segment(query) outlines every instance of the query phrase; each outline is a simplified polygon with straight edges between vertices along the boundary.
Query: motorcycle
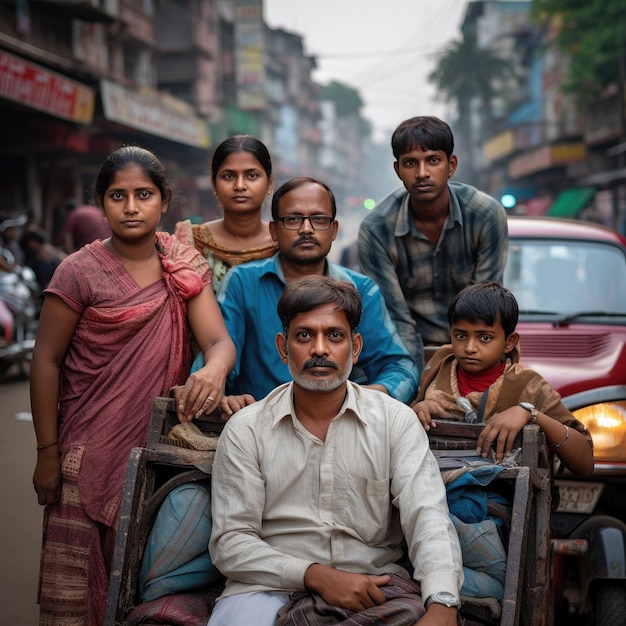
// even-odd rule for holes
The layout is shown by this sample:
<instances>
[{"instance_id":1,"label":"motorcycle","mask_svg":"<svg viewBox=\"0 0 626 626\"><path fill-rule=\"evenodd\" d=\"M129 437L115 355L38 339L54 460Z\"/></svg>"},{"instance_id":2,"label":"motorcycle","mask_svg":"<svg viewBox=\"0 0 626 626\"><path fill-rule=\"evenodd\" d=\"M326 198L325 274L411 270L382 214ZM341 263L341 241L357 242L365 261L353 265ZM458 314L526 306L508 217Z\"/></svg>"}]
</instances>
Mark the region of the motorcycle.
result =
<instances>
[{"instance_id":1,"label":"motorcycle","mask_svg":"<svg viewBox=\"0 0 626 626\"><path fill-rule=\"evenodd\" d=\"M563 399L564 403L590 431L594 442L594 471L591 477L584 479L562 473L555 478L555 503L551 517L554 578L557 614L563 621L556 620L555 624L583 624L587 626L626 626L626 385L615 385L577 394Z\"/></svg>"},{"instance_id":2,"label":"motorcycle","mask_svg":"<svg viewBox=\"0 0 626 626\"><path fill-rule=\"evenodd\" d=\"M11 252L4 248L0 248L0 253L6 260L8 265L12 267L11 271L0 271L0 374L4 374L12 366L17 362L21 377L28 377L34 346L38 320L40 291L33 271L29 268L15 265L15 260Z\"/></svg>"}]
</instances>

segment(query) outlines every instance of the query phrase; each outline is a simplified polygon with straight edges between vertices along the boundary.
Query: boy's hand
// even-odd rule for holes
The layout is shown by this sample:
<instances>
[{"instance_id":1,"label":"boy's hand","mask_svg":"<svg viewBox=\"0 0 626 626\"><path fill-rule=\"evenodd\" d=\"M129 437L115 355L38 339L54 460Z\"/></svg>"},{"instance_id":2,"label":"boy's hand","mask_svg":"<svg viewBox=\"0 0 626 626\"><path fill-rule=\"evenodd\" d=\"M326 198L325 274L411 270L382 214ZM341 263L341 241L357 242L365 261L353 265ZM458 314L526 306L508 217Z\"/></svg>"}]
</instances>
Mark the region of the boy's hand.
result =
<instances>
[{"instance_id":1,"label":"boy's hand","mask_svg":"<svg viewBox=\"0 0 626 626\"><path fill-rule=\"evenodd\" d=\"M514 442L518 434L529 421L529 414L523 407L515 406L493 416L484 428L477 441L477 453L486 459L492 446L495 446L495 461L499 463L503 460L505 454L511 451Z\"/></svg>"},{"instance_id":2,"label":"boy's hand","mask_svg":"<svg viewBox=\"0 0 626 626\"><path fill-rule=\"evenodd\" d=\"M455 415L446 409L439 403L433 400L425 400L418 402L416 402L410 406L413 409L426 431L430 430L431 427L436 428L437 424L433 419L433 417L439 417L449 419L454 419Z\"/></svg>"}]
</instances>

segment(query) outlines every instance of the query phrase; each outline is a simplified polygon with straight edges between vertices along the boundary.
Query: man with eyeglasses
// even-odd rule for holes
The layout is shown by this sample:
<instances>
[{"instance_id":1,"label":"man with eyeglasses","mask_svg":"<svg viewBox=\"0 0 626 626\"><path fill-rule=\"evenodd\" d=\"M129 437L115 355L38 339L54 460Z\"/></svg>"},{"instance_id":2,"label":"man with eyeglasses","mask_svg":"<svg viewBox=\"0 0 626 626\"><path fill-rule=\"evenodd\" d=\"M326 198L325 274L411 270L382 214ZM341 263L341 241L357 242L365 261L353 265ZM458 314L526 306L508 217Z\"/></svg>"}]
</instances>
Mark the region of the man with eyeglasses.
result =
<instances>
[{"instance_id":1,"label":"man with eyeglasses","mask_svg":"<svg viewBox=\"0 0 626 626\"><path fill-rule=\"evenodd\" d=\"M388 313L379 288L370 278L329 261L327 257L338 230L335 198L329 187L319 180L304 177L289 180L275 192L272 202L271 236L278 244L279 252L271 258L246 263L231 269L224 279L218 293L218 300L228 329L237 349L237 364L228 379L226 394L220 405L223 417L227 418L242 407L264 397L277 386L291 380L289 369L280 359L275 346L275 336L282 330L276 307L286 285L302 276L323 275L350 282L357 288L363 301L363 315L358 330L363 337L364 346L355 368L362 376L354 379L406 403L417 393L419 372L404 346Z\"/></svg>"}]
</instances>

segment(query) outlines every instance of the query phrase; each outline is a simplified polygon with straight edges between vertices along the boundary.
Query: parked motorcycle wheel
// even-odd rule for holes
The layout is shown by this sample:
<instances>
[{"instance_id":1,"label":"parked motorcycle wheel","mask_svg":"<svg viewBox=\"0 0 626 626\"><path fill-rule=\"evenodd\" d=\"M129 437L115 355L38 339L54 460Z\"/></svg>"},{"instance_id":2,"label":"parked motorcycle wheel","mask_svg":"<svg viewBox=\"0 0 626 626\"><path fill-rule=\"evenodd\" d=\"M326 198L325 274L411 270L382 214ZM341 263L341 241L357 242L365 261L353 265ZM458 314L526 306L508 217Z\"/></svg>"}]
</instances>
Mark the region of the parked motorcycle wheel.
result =
<instances>
[{"instance_id":1,"label":"parked motorcycle wheel","mask_svg":"<svg viewBox=\"0 0 626 626\"><path fill-rule=\"evenodd\" d=\"M595 617L594 626L626 626L626 585L624 581L602 581L596 585L593 594L593 601L595 609Z\"/></svg>"},{"instance_id":2,"label":"parked motorcycle wheel","mask_svg":"<svg viewBox=\"0 0 626 626\"><path fill-rule=\"evenodd\" d=\"M13 379L17 378L19 380L29 380L32 361L32 354L15 361L0 360L0 380L2 380L9 376Z\"/></svg>"}]
</instances>

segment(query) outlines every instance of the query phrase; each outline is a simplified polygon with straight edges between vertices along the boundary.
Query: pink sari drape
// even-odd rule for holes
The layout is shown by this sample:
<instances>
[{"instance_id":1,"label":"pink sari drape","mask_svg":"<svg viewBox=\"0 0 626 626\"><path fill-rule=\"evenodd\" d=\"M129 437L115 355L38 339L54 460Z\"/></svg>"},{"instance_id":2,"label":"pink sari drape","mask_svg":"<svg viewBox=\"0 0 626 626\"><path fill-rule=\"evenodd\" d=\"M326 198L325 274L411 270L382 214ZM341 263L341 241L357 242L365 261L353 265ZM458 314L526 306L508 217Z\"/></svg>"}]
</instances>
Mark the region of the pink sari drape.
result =
<instances>
[{"instance_id":1,"label":"pink sari drape","mask_svg":"<svg viewBox=\"0 0 626 626\"><path fill-rule=\"evenodd\" d=\"M98 524L115 529L129 453L133 447L145 445L154 396L167 395L172 386L184 382L190 367L190 336L186 317L188 300L198 294L211 280L210 270L197 251L180 243L165 233L157 233L157 243L163 268L163 280L141 289L115 255L98 240L70 256L53 279L47 292L58 296L81 316L67 353L61 375L59 417L59 447L63 462L63 486L69 488L60 503L46 511L41 590L42 615L48 600L59 596L64 557L58 554L59 546L82 551L88 576L87 615L86 624L99 624L106 597L108 555L99 549ZM45 624L66 624L60 614L54 619L54 609ZM74 522L79 512L83 518L79 529Z\"/></svg>"}]
</instances>

